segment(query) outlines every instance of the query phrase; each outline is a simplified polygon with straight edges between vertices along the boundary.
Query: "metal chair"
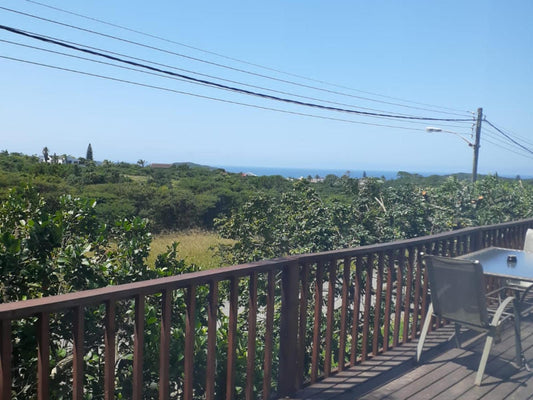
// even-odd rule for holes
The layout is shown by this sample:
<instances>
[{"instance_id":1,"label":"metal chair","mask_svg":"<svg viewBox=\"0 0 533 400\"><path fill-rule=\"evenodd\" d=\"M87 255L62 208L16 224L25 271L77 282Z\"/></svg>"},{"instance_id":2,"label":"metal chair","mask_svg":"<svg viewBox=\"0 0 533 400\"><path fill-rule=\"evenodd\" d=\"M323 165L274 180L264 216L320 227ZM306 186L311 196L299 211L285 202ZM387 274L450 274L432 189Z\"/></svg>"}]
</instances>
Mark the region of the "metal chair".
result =
<instances>
[{"instance_id":1,"label":"metal chair","mask_svg":"<svg viewBox=\"0 0 533 400\"><path fill-rule=\"evenodd\" d=\"M533 292L533 284L528 281L524 281L513 279L507 279L505 284L521 294L520 298L521 314L528 314L533 311L533 299L531 295ZM528 252L533 253L533 229L527 229L523 248L524 252Z\"/></svg>"},{"instance_id":2,"label":"metal chair","mask_svg":"<svg viewBox=\"0 0 533 400\"><path fill-rule=\"evenodd\" d=\"M456 344L460 348L459 334L460 326L487 333L487 337L475 380L475 385L480 385L482 380L490 350L495 336L499 336L499 328L503 320L512 314L504 313L505 308L513 301L514 297L510 296L503 299L494 313L491 322L489 318L482 265L476 261L460 260L436 256L423 255L428 273L428 278L431 295L431 303L427 312L418 344L417 349L416 361L419 362L426 336L433 316L454 322Z\"/></svg>"},{"instance_id":3,"label":"metal chair","mask_svg":"<svg viewBox=\"0 0 533 400\"><path fill-rule=\"evenodd\" d=\"M524 246L523 250L526 252L533 252L533 229L528 229L526 232L526 238L525 236Z\"/></svg>"},{"instance_id":4,"label":"metal chair","mask_svg":"<svg viewBox=\"0 0 533 400\"><path fill-rule=\"evenodd\" d=\"M513 287L522 293L520 303L522 308L521 312L525 314L530 313L533 309L533 299L530 294L533 293L533 283L526 281L508 280L508 285ZM525 237L523 251L533 253L533 229L527 229Z\"/></svg>"}]
</instances>

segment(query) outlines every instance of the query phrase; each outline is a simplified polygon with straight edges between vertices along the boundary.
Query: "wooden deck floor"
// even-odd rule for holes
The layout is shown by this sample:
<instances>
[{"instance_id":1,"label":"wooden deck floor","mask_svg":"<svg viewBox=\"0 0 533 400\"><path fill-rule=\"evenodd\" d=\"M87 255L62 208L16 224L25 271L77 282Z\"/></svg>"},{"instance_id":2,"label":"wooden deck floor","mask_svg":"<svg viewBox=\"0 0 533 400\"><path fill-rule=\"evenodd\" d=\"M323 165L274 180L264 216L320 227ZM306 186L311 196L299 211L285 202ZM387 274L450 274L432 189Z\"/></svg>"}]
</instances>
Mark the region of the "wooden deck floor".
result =
<instances>
[{"instance_id":1,"label":"wooden deck floor","mask_svg":"<svg viewBox=\"0 0 533 400\"><path fill-rule=\"evenodd\" d=\"M429 349L424 352L422 362L418 366L414 361L416 343L409 343L335 375L302 390L295 395L294 399L324 400L329 399L349 400L356 399L374 400L431 399L447 400L454 399L480 399L491 400L514 399L518 400L533 399L533 372L516 368L512 363L515 353L513 327L509 326L504 332L501 343L493 345L482 384L478 387L473 384L485 339L477 339L467 332L463 336L465 340L463 348L456 348L453 341L447 341L452 331L451 327L433 333L426 341ZM524 319L522 326L522 341L525 357L533 368L533 315Z\"/></svg>"}]
</instances>

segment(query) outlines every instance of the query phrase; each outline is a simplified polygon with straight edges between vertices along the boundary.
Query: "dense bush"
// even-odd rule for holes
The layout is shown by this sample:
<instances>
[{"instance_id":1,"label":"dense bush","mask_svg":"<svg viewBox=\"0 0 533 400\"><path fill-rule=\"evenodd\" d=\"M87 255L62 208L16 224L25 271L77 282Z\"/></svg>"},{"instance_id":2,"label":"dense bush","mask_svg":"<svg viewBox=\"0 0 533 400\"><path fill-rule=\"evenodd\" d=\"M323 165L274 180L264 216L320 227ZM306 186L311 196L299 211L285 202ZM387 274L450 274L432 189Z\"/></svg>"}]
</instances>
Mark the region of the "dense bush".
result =
<instances>
[{"instance_id":1,"label":"dense bush","mask_svg":"<svg viewBox=\"0 0 533 400\"><path fill-rule=\"evenodd\" d=\"M137 164L103 162L100 166L90 161L81 166L41 163L38 158L4 152L0 154L0 199L6 199L8 189L31 181L45 201L47 210L52 213L60 209L59 199L64 192L76 197L96 199L98 205L93 216L101 223L112 225L119 219L147 218L150 232L172 231L194 228L213 229L215 220L222 235L237 241L234 246L223 248L227 263L232 263L304 252L320 251L425 235L463 227L501 222L528 217L532 211L532 181L503 179L493 176L482 177L475 185L468 181L466 175L425 177L400 171L396 180L369 178L353 179L346 175L339 177L332 175L313 183L307 180L295 182L276 175L258 177L227 173L223 170L178 163L167 168L142 167Z\"/></svg>"},{"instance_id":2,"label":"dense bush","mask_svg":"<svg viewBox=\"0 0 533 400\"><path fill-rule=\"evenodd\" d=\"M503 180L490 175L474 183L451 176L438 185L424 188L414 183L388 185L384 180L372 178L336 180L344 187L344 196L333 196L319 195L315 185L299 182L294 184L291 191L274 197L264 192L255 193L246 203L231 214L217 220L217 225L221 234L236 241L232 246L225 246L221 249L228 263L246 262L290 254L331 250L350 246L370 244L427 235L466 227L491 224L533 217L533 187L518 180Z\"/></svg>"}]
</instances>

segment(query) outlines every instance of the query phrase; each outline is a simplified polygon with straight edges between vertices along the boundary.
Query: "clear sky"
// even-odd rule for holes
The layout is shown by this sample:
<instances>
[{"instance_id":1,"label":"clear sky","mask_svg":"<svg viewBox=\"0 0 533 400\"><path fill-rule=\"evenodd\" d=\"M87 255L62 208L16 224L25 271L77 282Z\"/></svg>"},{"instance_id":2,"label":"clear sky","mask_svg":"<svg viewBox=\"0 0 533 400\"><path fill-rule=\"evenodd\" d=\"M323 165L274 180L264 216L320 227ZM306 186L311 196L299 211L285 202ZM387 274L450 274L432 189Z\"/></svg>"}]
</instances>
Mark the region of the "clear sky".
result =
<instances>
[{"instance_id":1,"label":"clear sky","mask_svg":"<svg viewBox=\"0 0 533 400\"><path fill-rule=\"evenodd\" d=\"M67 2L55 0L0 0L0 24L58 39L144 60L138 62L168 71L273 96L347 110L431 118L471 119L465 122L401 120L314 108L271 100L119 68L5 43L13 42L107 62L115 62L0 30L0 55L164 88L154 89L0 58L0 150L38 155L46 145L52 153L84 156L90 142L96 160L163 162L187 161L218 166L225 165L454 172L471 172L473 151L464 140L472 142L472 118L478 107L483 107L485 118L512 138L514 143L483 121L478 171L486 173L533 175L533 2L529 0L439 1L286 1L206 1L71 0ZM117 40L26 16L21 12L123 39ZM96 19L167 39L163 40L100 23ZM428 125L462 134L464 139L450 133L426 133ZM224 102L183 94L176 91L225 100ZM93 18L83 18L51 7ZM282 113L265 109L272 108L294 113ZM243 103L263 108L250 107L229 102Z\"/></svg>"}]
</instances>

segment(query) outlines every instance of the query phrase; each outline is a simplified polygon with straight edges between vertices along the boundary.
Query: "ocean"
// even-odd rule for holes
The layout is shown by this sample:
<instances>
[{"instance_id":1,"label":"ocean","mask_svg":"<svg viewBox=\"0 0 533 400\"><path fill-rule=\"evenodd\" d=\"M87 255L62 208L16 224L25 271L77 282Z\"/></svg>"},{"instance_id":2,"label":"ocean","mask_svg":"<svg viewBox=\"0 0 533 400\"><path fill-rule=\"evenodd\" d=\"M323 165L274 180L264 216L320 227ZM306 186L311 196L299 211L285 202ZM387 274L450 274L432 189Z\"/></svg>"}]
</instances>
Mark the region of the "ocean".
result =
<instances>
[{"instance_id":1,"label":"ocean","mask_svg":"<svg viewBox=\"0 0 533 400\"><path fill-rule=\"evenodd\" d=\"M328 175L335 175L339 177L347 174L352 178L361 178L365 173L367 177L384 177L388 180L395 179L398 171L376 170L357 170L335 169L305 168L292 168L270 167L235 166L234 166L219 166L229 172L236 173L244 173L253 174L259 176L280 175L287 178L314 177L318 176L322 178L326 177ZM426 173L414 172L424 176L430 176L433 173Z\"/></svg>"},{"instance_id":2,"label":"ocean","mask_svg":"<svg viewBox=\"0 0 533 400\"><path fill-rule=\"evenodd\" d=\"M306 178L310 176L314 178L318 175L321 179L331 174L340 177L347 174L352 178L361 178L365 173L367 177L375 177L379 178L383 177L387 180L397 179L398 171L386 170L364 170L356 169L352 170L340 169L302 168L265 167L241 166L216 166L222 168L229 172L236 173L245 173L260 176L280 175L287 178L298 178L302 177ZM445 175L459 173L458 171L450 171L431 172L427 171L405 171L411 174L417 174L425 177L433 175ZM509 178L516 178L517 174L507 173L502 173L498 176ZM528 174L526 175L520 175L522 179L533 179L533 175ZM484 173L479 174L484 176Z\"/></svg>"}]
</instances>

